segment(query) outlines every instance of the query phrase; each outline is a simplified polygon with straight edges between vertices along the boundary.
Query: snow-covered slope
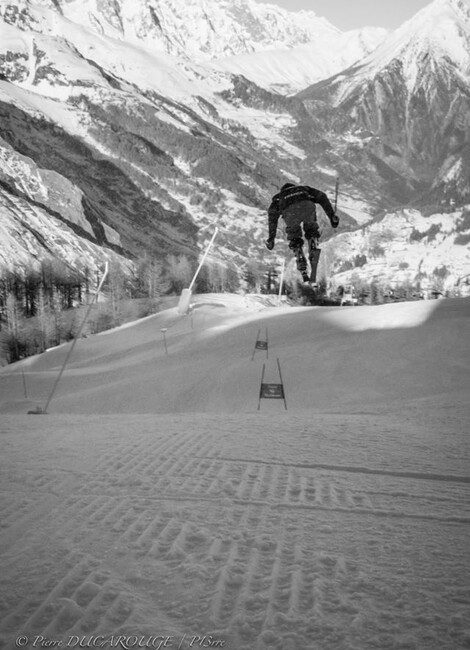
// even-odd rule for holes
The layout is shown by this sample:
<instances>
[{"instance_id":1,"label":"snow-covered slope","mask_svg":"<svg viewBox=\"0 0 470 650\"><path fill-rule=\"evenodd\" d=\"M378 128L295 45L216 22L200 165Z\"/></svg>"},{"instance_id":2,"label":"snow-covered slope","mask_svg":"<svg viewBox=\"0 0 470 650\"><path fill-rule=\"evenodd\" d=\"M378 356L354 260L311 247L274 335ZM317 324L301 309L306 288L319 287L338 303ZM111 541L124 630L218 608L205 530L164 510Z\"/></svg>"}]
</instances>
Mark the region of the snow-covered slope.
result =
<instances>
[{"instance_id":1,"label":"snow-covered slope","mask_svg":"<svg viewBox=\"0 0 470 650\"><path fill-rule=\"evenodd\" d=\"M35 3L25 2L21 9L21 3L0 5L0 26L2 37L0 44L0 55L3 54L4 74L7 78L46 95L56 92L59 99L68 99L76 86L107 86L106 74L115 76L117 85L119 78L129 83L128 92L134 88L149 89L168 97L187 96L203 91L204 84L201 80L204 70L198 72L198 67L158 49L152 50L136 40L128 42L118 38L116 34L99 34L89 25L73 22L54 10ZM193 80L199 78L200 87L194 87Z\"/></svg>"},{"instance_id":2,"label":"snow-covered slope","mask_svg":"<svg viewBox=\"0 0 470 650\"><path fill-rule=\"evenodd\" d=\"M469 353L468 335L463 336L470 298L449 301L440 307L440 301L424 301L347 309L333 308L277 307L273 295L264 298L208 294L195 297L191 316L179 316L175 307L137 322L78 342L59 390L50 405L50 412L84 413L175 412L236 412L257 410L260 362L268 360L266 382L276 381L276 357L281 359L290 409L329 409L355 408L366 402L382 407L406 400L447 395L453 388L462 392L470 378L465 360ZM67 351L67 344L0 370L3 410L25 406L19 385L11 381L12 374L23 368L28 375L29 399L44 404ZM256 350L256 364L251 361L257 336L265 340L268 327L269 354ZM358 376L354 365L358 358L367 370ZM161 329L165 328L166 349ZM437 365L434 359L437 354L441 361ZM393 352L400 348L399 359ZM400 383L395 382L399 372Z\"/></svg>"},{"instance_id":3,"label":"snow-covered slope","mask_svg":"<svg viewBox=\"0 0 470 650\"><path fill-rule=\"evenodd\" d=\"M97 0L40 0L38 4L60 13L73 22L83 25L98 33L136 44L147 46L154 51L166 52L190 60L206 60L224 56L268 49L286 48L310 41L315 33L338 33L339 31L324 18L317 16L313 11L291 12L271 4L259 3L252 0L144 0L138 2L131 0L101 1Z\"/></svg>"},{"instance_id":4,"label":"snow-covered slope","mask_svg":"<svg viewBox=\"0 0 470 650\"><path fill-rule=\"evenodd\" d=\"M284 94L295 93L320 80L325 79L341 71L360 60L375 49L384 39L387 33L385 29L373 28L366 28L347 32L320 31L312 35L311 41L305 44L293 46L288 49L273 49L241 54L216 60L213 67L241 75L253 81L259 86Z\"/></svg>"},{"instance_id":5,"label":"snow-covered slope","mask_svg":"<svg viewBox=\"0 0 470 650\"><path fill-rule=\"evenodd\" d=\"M26 415L25 385L33 402L48 393L68 348L64 347L0 372L1 435L0 476L0 640L5 650L17 647L223 648L227 650L372 650L403 647L419 650L463 649L468 645L470 485L470 406L469 300L434 301L365 308L285 310L244 304L241 297L201 296L191 325L187 317L176 321L171 311L77 344L48 415ZM257 407L265 351L251 357L258 330L269 327L269 355L264 380L278 383L277 357L280 361L287 401L266 399ZM166 327L169 346L166 356L159 327Z\"/></svg>"}]
</instances>

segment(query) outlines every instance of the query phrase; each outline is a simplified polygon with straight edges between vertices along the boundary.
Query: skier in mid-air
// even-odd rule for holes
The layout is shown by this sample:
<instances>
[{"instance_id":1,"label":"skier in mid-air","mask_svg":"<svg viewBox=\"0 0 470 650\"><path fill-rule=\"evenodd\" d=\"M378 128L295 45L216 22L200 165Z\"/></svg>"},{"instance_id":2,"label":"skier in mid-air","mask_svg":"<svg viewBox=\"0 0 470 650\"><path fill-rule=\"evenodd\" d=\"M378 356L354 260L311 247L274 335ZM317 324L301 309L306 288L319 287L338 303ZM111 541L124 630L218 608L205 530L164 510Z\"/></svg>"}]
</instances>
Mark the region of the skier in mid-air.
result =
<instances>
[{"instance_id":1,"label":"skier in mid-air","mask_svg":"<svg viewBox=\"0 0 470 650\"><path fill-rule=\"evenodd\" d=\"M280 192L273 196L268 211L268 238L265 243L269 251L274 248L279 218L282 216L285 222L285 227L289 248L294 252L297 268L301 274L304 282L315 282L320 249L317 248L317 242L320 236L316 215L316 204L320 205L328 217L333 228L337 228L339 220L332 205L324 192L306 185L295 185L291 183L286 183L281 187ZM302 223L303 225L303 232L308 244L308 255L311 265L311 275L307 274L307 262L303 250Z\"/></svg>"}]
</instances>

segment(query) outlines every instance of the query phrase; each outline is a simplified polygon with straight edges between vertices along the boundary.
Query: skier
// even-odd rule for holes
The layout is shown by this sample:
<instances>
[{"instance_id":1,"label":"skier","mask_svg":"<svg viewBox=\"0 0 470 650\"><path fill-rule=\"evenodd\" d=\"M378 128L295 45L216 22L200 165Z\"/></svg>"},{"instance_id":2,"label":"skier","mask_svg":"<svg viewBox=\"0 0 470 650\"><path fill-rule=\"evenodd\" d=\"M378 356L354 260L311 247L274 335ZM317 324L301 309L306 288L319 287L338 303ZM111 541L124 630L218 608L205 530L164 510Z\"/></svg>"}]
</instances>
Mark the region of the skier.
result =
<instances>
[{"instance_id":1,"label":"skier","mask_svg":"<svg viewBox=\"0 0 470 650\"><path fill-rule=\"evenodd\" d=\"M269 251L274 248L279 218L283 217L286 227L286 235L289 243L289 247L295 254L297 268L300 272L304 282L315 282L316 272L320 250L316 245L320 235L316 217L316 204L320 204L330 221L332 227L337 228L339 220L331 203L325 193L317 189L304 185L295 185L291 183L286 183L281 188L280 192L273 196L268 211L268 238L265 243ZM311 265L311 275L307 275L307 262L303 251L302 224L304 234L308 244L308 254Z\"/></svg>"}]
</instances>

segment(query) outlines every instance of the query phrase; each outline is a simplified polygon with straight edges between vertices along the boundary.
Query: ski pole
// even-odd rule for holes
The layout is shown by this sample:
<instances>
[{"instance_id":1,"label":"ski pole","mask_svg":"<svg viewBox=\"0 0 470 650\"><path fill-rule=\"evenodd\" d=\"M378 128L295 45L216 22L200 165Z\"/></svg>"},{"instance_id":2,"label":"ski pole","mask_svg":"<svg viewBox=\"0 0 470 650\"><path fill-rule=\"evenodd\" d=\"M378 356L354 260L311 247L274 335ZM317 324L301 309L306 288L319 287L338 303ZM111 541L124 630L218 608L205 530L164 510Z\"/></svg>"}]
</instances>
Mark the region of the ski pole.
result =
<instances>
[{"instance_id":1,"label":"ski pole","mask_svg":"<svg viewBox=\"0 0 470 650\"><path fill-rule=\"evenodd\" d=\"M279 306L281 304L283 283L285 268L285 259L283 259L282 263L281 276L279 288L278 302Z\"/></svg>"},{"instance_id":2,"label":"ski pole","mask_svg":"<svg viewBox=\"0 0 470 650\"><path fill-rule=\"evenodd\" d=\"M339 177L336 178L335 191L335 204L334 209L336 214L338 200L339 186Z\"/></svg>"}]
</instances>

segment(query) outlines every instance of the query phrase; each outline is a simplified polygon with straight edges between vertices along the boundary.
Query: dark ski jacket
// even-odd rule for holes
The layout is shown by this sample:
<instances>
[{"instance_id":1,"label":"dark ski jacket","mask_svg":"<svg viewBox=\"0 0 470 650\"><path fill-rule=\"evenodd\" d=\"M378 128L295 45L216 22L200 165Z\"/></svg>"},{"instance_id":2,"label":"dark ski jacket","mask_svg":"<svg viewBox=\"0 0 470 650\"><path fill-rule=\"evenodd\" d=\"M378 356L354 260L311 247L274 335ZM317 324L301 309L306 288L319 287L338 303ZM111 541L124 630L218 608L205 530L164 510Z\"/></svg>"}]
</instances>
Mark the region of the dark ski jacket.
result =
<instances>
[{"instance_id":1,"label":"dark ski jacket","mask_svg":"<svg viewBox=\"0 0 470 650\"><path fill-rule=\"evenodd\" d=\"M330 220L335 214L334 208L325 193L317 189L307 186L288 184L284 184L281 191L272 197L271 203L268 209L268 225L269 239L273 239L276 237L278 221L284 212L288 213L288 208L293 205L303 201L321 205L321 206ZM306 203L306 207L308 211L306 215L311 213L316 207L310 206Z\"/></svg>"}]
</instances>

